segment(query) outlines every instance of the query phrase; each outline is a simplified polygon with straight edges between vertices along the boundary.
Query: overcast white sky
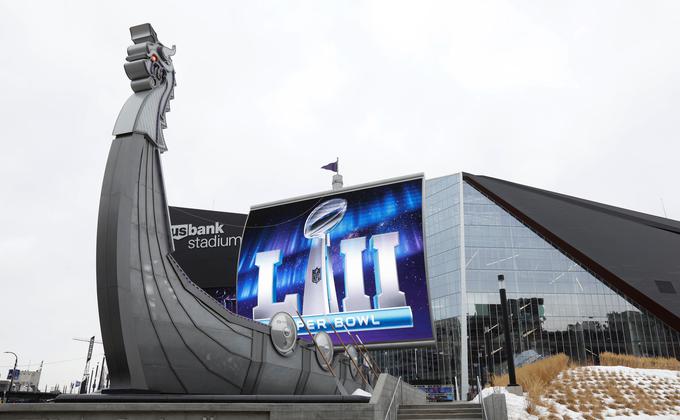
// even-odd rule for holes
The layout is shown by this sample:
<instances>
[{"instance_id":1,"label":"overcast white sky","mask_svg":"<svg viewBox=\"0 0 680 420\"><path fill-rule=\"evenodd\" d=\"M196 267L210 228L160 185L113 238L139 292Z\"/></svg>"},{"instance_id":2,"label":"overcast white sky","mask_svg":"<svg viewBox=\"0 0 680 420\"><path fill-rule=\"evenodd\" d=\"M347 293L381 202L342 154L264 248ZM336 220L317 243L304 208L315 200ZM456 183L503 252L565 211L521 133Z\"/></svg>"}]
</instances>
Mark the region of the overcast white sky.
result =
<instances>
[{"instance_id":1,"label":"overcast white sky","mask_svg":"<svg viewBox=\"0 0 680 420\"><path fill-rule=\"evenodd\" d=\"M17 351L22 368L46 360L42 385L65 384L81 377L87 344L72 341L72 337L100 337L95 286L95 240L99 193L113 125L118 112L131 91L122 67L130 40L128 26L150 21L166 45L178 44L175 64L178 82L165 136L170 150L163 159L170 204L247 213L249 205L329 189L331 174L318 168L339 156L346 185L422 171L429 178L461 171L483 174L662 216L662 198L669 218L679 219L680 2L675 1L451 2L262 1L196 2L81 2L0 0L0 351ZM0 354L0 376L14 359Z\"/></svg>"}]
</instances>

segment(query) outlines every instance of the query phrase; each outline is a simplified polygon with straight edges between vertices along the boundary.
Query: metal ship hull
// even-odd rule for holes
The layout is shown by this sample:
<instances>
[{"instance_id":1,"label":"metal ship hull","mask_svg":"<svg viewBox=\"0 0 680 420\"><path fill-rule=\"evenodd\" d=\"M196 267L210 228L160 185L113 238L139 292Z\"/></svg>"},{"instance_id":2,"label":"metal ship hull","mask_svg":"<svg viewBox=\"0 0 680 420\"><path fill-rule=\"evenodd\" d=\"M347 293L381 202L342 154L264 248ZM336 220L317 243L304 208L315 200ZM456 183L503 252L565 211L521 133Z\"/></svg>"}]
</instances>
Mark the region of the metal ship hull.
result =
<instances>
[{"instance_id":1,"label":"metal ship hull","mask_svg":"<svg viewBox=\"0 0 680 420\"><path fill-rule=\"evenodd\" d=\"M361 386L349 374L349 359L338 356L333 364L334 376L318 364L313 344L301 341L289 356L280 355L272 344L269 327L227 311L191 281L172 257L173 247L160 153L166 149L161 129L165 128L165 116L174 86L174 69L155 72L165 77L159 82L147 82L153 88L136 91L141 76L125 66L135 92L123 108L117 122L105 172L100 202L97 238L97 291L103 342L110 374L110 393L231 394L340 394L343 387L350 393ZM156 63L152 54L171 55L158 41L150 24L131 28L134 44L128 50L128 61L145 60ZM146 56L139 57L139 44L146 44Z\"/></svg>"}]
</instances>

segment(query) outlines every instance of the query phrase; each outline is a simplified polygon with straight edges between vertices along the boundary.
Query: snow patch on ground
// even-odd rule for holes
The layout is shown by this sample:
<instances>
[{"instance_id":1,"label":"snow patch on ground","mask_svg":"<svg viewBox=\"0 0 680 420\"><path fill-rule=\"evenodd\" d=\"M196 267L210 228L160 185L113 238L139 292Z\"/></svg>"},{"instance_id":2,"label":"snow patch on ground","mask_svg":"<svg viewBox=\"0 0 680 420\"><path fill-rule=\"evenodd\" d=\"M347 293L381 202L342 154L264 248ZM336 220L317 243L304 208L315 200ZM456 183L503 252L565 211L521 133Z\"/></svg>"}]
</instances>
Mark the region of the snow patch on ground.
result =
<instances>
[{"instance_id":1,"label":"snow patch on ground","mask_svg":"<svg viewBox=\"0 0 680 420\"><path fill-rule=\"evenodd\" d=\"M580 420L587 420L593 418L602 418L614 420L651 419L657 420L664 419L680 420L680 372L660 369L640 369L617 366L591 366L571 369L561 373L554 382L573 384L576 392L580 386L582 391L588 386L596 390L591 394L600 401L604 408L597 416L590 412L579 412L569 409L567 405L574 406L564 402L563 394L554 391L545 393L555 398L544 397L540 404L531 409L536 415L529 414L527 410L530 403L526 393L522 396L511 394L501 387L486 388L482 392L482 398L494 393L500 393L505 396L509 420L535 420L553 418ZM629 390L633 387L637 387L649 398L651 403L659 414L649 415L634 407L635 398L639 398L639 394L634 394ZM614 395L607 395L607 383L611 384L613 380L616 386L612 391ZM624 395L628 402L624 407L620 405ZM472 401L479 402L479 395Z\"/></svg>"},{"instance_id":2,"label":"snow patch on ground","mask_svg":"<svg viewBox=\"0 0 680 420\"><path fill-rule=\"evenodd\" d=\"M619 373L624 375L639 376L650 376L659 378L674 379L680 378L680 372L678 371L659 369L652 369L634 368L619 366L588 366L579 369L589 370L595 372Z\"/></svg>"},{"instance_id":3,"label":"snow patch on ground","mask_svg":"<svg viewBox=\"0 0 680 420\"><path fill-rule=\"evenodd\" d=\"M610 416L604 417L608 420L642 420L646 419L661 420L676 420L680 419L680 415L659 415L655 416L645 415L633 415L631 416L618 416L608 417Z\"/></svg>"}]
</instances>

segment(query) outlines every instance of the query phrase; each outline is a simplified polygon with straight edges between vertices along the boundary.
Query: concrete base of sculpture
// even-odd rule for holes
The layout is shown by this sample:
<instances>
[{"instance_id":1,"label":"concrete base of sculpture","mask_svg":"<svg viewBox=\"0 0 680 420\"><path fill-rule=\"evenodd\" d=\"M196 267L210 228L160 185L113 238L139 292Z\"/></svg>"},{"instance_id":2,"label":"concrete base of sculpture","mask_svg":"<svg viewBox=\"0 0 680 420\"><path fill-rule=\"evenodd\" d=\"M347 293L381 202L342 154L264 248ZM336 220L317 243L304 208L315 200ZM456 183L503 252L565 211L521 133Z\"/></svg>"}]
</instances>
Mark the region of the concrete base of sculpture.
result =
<instances>
[{"instance_id":1,"label":"concrete base of sculpture","mask_svg":"<svg viewBox=\"0 0 680 420\"><path fill-rule=\"evenodd\" d=\"M220 396L203 396L138 395L129 397L141 401L145 398L185 399L181 402L102 402L108 397L95 395L85 396L93 402L62 402L0 405L0 418L11 420L25 419L78 420L112 420L140 418L149 419L180 420L239 419L291 419L308 420L321 418L325 420L358 419L384 419L397 383L397 378L381 373L371 397L341 396L296 396L292 395L280 396L223 396L228 399L241 400L237 402L215 402ZM402 382L401 389L394 395L393 412L401 404L424 404L426 399L425 393L409 385ZM200 402L201 398L214 400ZM120 398L125 396L114 396Z\"/></svg>"}]
</instances>

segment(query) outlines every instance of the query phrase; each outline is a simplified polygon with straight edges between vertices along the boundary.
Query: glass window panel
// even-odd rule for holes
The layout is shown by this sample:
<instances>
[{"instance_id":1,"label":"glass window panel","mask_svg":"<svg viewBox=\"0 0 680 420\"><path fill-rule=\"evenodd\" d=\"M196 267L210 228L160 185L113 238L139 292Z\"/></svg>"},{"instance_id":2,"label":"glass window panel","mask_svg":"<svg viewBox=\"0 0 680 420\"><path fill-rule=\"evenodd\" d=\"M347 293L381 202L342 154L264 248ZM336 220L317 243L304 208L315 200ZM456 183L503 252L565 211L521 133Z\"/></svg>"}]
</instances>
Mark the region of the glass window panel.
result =
<instances>
[{"instance_id":1,"label":"glass window panel","mask_svg":"<svg viewBox=\"0 0 680 420\"><path fill-rule=\"evenodd\" d=\"M511 328L516 353L533 351L541 356L564 352L574 359L585 363L601 350L646 355L680 355L680 337L678 332L634 305L534 232L466 183L460 184L460 175L455 175L425 181L425 207L424 205L429 290L437 338L437 349L409 349L380 351L379 361L391 367L388 371L403 375L410 380L438 384L449 384L461 378L461 345L468 346L467 371L471 384L478 374L507 372L507 355L503 347L502 331L498 326L500 315L497 274L505 274L509 303L514 314ZM465 244L460 234L460 187L463 187ZM465 271L467 296L465 307L461 307L461 268ZM467 324L468 336L461 339L461 321ZM465 256L464 267L461 266L461 250Z\"/></svg>"}]
</instances>

